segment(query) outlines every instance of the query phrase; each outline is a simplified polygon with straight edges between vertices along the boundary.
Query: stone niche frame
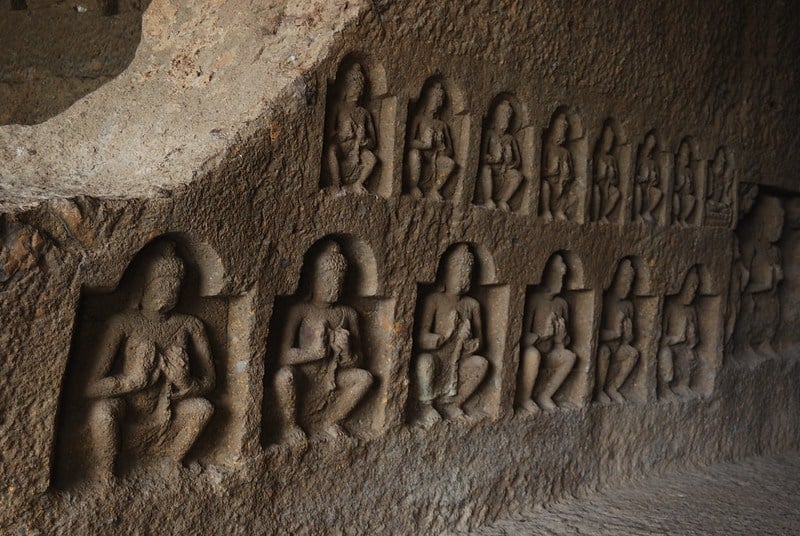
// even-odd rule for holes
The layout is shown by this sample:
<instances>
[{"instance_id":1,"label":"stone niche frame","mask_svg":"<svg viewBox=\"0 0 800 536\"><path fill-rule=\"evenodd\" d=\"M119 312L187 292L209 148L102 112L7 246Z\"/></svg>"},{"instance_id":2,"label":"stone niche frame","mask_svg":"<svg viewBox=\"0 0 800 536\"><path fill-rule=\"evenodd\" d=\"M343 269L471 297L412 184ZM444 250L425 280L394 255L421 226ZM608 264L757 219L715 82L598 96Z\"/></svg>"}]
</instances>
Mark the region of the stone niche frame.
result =
<instances>
[{"instance_id":1,"label":"stone niche frame","mask_svg":"<svg viewBox=\"0 0 800 536\"><path fill-rule=\"evenodd\" d=\"M365 89L360 104L371 113L375 129L376 146L373 151L379 161L364 185L369 192L384 198L390 198L394 193L395 153L396 145L397 97L390 92L386 69L382 63L369 54L358 52L352 52L345 55L339 62L333 78L328 78L323 129L323 140L320 173L320 188L331 188L327 158L329 143L327 137L330 125L335 119L332 115L333 107L339 100L342 94L345 74L354 64L360 64L366 81Z\"/></svg>"},{"instance_id":2,"label":"stone niche frame","mask_svg":"<svg viewBox=\"0 0 800 536\"><path fill-rule=\"evenodd\" d=\"M680 277L671 281L666 296L662 299L661 314L661 325L659 330L658 347L663 335L663 309L666 304L667 299L680 293L686 276L692 268L696 269L699 276L699 285L695 303L698 320L698 329L702 335L697 348L697 361L693 370L690 386L696 397L706 397L712 394L716 381L716 377L722 365L724 340L723 293L712 272L703 263L695 263L682 270L674 272Z\"/></svg>"},{"instance_id":3,"label":"stone niche frame","mask_svg":"<svg viewBox=\"0 0 800 536\"><path fill-rule=\"evenodd\" d=\"M517 141L520 153L520 166L519 170L523 178L517 190L508 201L512 212L522 215L529 215L533 212L532 202L538 189L535 184L535 163L536 127L531 124L529 107L523 102L511 91L503 91L493 97L485 113L481 127L481 137L479 149L478 170L474 184L474 191L471 199L473 204L480 206L484 200L481 191L481 169L484 163L483 158L487 141L487 132L491 125L498 105L505 100L510 103L514 113L509 128L509 133L513 135Z\"/></svg>"},{"instance_id":4,"label":"stone niche frame","mask_svg":"<svg viewBox=\"0 0 800 536\"><path fill-rule=\"evenodd\" d=\"M660 186L662 197L659 207L653 214L657 226L671 225L672 195L672 185L674 181L674 155L667 149L667 145L657 129L653 128L646 133L637 147L636 155L633 159L633 169L631 177L631 205L627 220L637 223L637 214L634 213L635 209L634 193L639 164L639 157L646 138L652 134L656 140L655 153L656 164L660 174Z\"/></svg>"},{"instance_id":5,"label":"stone niche frame","mask_svg":"<svg viewBox=\"0 0 800 536\"><path fill-rule=\"evenodd\" d=\"M464 405L465 411L470 414L495 419L500 417L502 410L502 388L505 363L504 359L509 321L509 310L510 288L508 284L499 282L494 258L487 248L474 242L457 242L449 245L438 257L434 282L420 282L417 286L417 299L412 330L413 338L411 364L409 368L410 386L406 408L406 422L413 425L418 417L418 389L414 376L417 356L420 352L417 345L416 332L422 310L423 298L441 286L440 278L444 276L445 262L449 254L457 245L467 245L475 259L471 289L467 294L480 303L485 343L479 353L489 361L489 368L484 379Z\"/></svg>"},{"instance_id":6,"label":"stone niche frame","mask_svg":"<svg viewBox=\"0 0 800 536\"><path fill-rule=\"evenodd\" d=\"M56 429L56 443L52 474L55 487L65 489L94 478L93 471L95 459L92 444L84 439L92 433L87 416L92 404L83 396L83 390L96 366L97 344L110 316L135 306L141 293L143 263L156 243L168 241L175 244L177 254L184 262L185 272L179 301L174 312L194 315L203 322L211 348L216 376L215 386L209 394L202 396L214 406L214 414L186 457L187 463L196 460L206 464L233 465L241 454L245 433L246 402L249 396L247 366L249 350L246 338L234 334L251 332L251 293L235 296L227 295L223 262L212 247L179 233L167 233L152 239L136 252L125 265L124 272L96 285L83 287L69 358L63 378ZM131 472L134 466L145 466L154 460L130 460L123 447L118 457L116 474L123 476ZM120 368L119 350L112 362L112 372ZM123 446L126 437L122 431Z\"/></svg>"},{"instance_id":7,"label":"stone niche frame","mask_svg":"<svg viewBox=\"0 0 800 536\"><path fill-rule=\"evenodd\" d=\"M399 381L398 371L399 363L393 328L394 324L395 299L384 297L380 294L383 288L373 249L366 241L351 234L334 233L318 237L306 249L293 295L276 295L274 302L267 340L261 426L261 442L264 447L281 444L276 442L280 424L274 385L275 374L282 364L280 353L283 334L282 330L290 307L304 299L310 291L311 280L314 276L312 265L322 246L331 241L338 243L349 264L340 303L354 308L358 314L362 354L358 367L368 370L373 375L374 383L364 397L345 421L345 426L355 437L366 439L377 438L395 419L387 413L397 409L387 405L392 382ZM308 429L300 416L297 421L307 432L317 432L314 428ZM302 407L300 399L297 406Z\"/></svg>"},{"instance_id":8,"label":"stone niche frame","mask_svg":"<svg viewBox=\"0 0 800 536\"><path fill-rule=\"evenodd\" d=\"M594 168L595 164L595 155L597 148L602 142L603 131L607 126L614 133L615 145L612 153L617 162L620 198L616 209L610 214L609 221L613 224L624 225L627 221L626 215L631 214L633 199L633 178L632 174L633 166L633 154L632 145L622 124L616 118L608 117L604 122L596 141L595 150L592 154L590 162L587 168L587 183L590 184L585 221L594 221L592 217L593 205L593 188L595 184Z\"/></svg>"},{"instance_id":9,"label":"stone niche frame","mask_svg":"<svg viewBox=\"0 0 800 536\"><path fill-rule=\"evenodd\" d=\"M408 155L410 144L414 134L412 127L414 117L425 107L424 99L432 85L437 82L441 84L445 92L445 97L440 116L449 126L452 139L454 156L456 168L452 175L443 186L441 190L443 201L457 203L461 202L465 194L465 180L471 145L470 140L471 116L465 91L437 70L434 74L425 79L421 84L419 93L408 101L405 134L402 158L402 194L409 194L410 190L409 178Z\"/></svg>"},{"instance_id":10,"label":"stone niche frame","mask_svg":"<svg viewBox=\"0 0 800 536\"><path fill-rule=\"evenodd\" d=\"M542 184L544 180L545 158L545 148L550 130L555 119L560 115L565 115L568 125L566 134L565 147L571 155L575 179L572 185L572 199L575 206L567 207L567 221L578 223L583 223L588 220L590 197L591 193L589 173L589 160L588 137L578 110L573 106L561 105L556 108L551 117L547 127L541 134L541 148L539 152L539 175L536 205L536 215L541 216L543 212L542 207Z\"/></svg>"},{"instance_id":11,"label":"stone niche frame","mask_svg":"<svg viewBox=\"0 0 800 536\"><path fill-rule=\"evenodd\" d=\"M593 357L596 355L597 291L591 287L582 261L577 253L565 250L557 250L548 255L539 272L538 280L526 287L524 314L527 314L531 297L542 283L553 256L560 255L566 264L567 270L561 294L569 305L569 319L568 332L570 339L570 348L576 355L576 361L571 371L553 397L560 409L576 409L587 406L591 402L593 394L595 369ZM534 394L539 392L539 379L534 387ZM518 370L515 384L518 388L520 370ZM540 365L539 376L542 370Z\"/></svg>"}]
</instances>

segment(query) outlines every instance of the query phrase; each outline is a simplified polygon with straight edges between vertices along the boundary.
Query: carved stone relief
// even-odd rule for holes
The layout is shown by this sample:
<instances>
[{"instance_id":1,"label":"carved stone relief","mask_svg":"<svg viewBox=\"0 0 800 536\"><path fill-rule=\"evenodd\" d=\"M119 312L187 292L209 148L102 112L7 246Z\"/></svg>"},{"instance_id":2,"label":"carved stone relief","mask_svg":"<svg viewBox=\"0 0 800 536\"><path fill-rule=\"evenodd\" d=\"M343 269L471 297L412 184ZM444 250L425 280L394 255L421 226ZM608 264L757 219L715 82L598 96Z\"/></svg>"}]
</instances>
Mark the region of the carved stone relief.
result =
<instances>
[{"instance_id":1,"label":"carved stone relief","mask_svg":"<svg viewBox=\"0 0 800 536\"><path fill-rule=\"evenodd\" d=\"M583 285L582 267L566 253L556 253L548 261L542 276L541 283L530 290L526 300L522 338L520 342L520 361L516 401L517 408L524 413L553 410L559 407L580 407L586 403L588 395L588 379L593 303L592 292L581 289Z\"/></svg>"},{"instance_id":2,"label":"carved stone relief","mask_svg":"<svg viewBox=\"0 0 800 536\"><path fill-rule=\"evenodd\" d=\"M696 143L692 137L686 137L680 142L675 160L674 180L672 186L672 201L671 220L674 225L684 226L697 224L701 220L702 208L702 188L704 176L701 160L697 156L697 150Z\"/></svg>"},{"instance_id":3,"label":"carved stone relief","mask_svg":"<svg viewBox=\"0 0 800 536\"><path fill-rule=\"evenodd\" d=\"M225 422L218 421L210 425L217 405L215 393L219 384L219 370L225 351L218 341L224 339L227 311L225 300L201 298L196 293L199 275L194 263L187 263L184 248L171 239L160 238L147 245L131 262L116 291L109 293L85 293L62 400L56 480L65 485L93 474L102 479L108 479L145 460L167 458L180 465L191 452L214 459L215 441L201 440L207 427L218 433L226 429ZM224 407L225 412L232 413L231 407Z\"/></svg>"},{"instance_id":4,"label":"carved stone relief","mask_svg":"<svg viewBox=\"0 0 800 536\"><path fill-rule=\"evenodd\" d=\"M421 91L419 100L411 105L407 133L405 171L408 193L415 198L439 201L452 198L457 188L457 179L460 174L463 163L459 150L463 142L460 138L463 134L459 118L455 116L461 111L455 108L448 86L440 77L434 77L427 80Z\"/></svg>"},{"instance_id":5,"label":"carved stone relief","mask_svg":"<svg viewBox=\"0 0 800 536\"><path fill-rule=\"evenodd\" d=\"M391 302L374 297L374 290L366 281L374 276L363 271L375 271L374 259L366 246L347 236L334 236L321 239L309 249L305 259L297 296L276 301L267 351L277 350L277 355L267 355L268 369L265 387L265 416L263 433L265 442L296 446L305 444L310 436L325 440L342 440L353 434L368 436L380 430L385 419L384 408L376 407L387 386L378 385L387 374L390 342L377 327L391 322Z\"/></svg>"},{"instance_id":6,"label":"carved stone relief","mask_svg":"<svg viewBox=\"0 0 800 536\"><path fill-rule=\"evenodd\" d=\"M45 246L45 239L39 231L28 225L13 221L4 224L0 219L0 246L0 290L15 282L22 281L33 270L37 269Z\"/></svg>"},{"instance_id":7,"label":"carved stone relief","mask_svg":"<svg viewBox=\"0 0 800 536\"><path fill-rule=\"evenodd\" d=\"M736 181L733 154L729 147L720 147L717 151L713 160L708 167L708 183L705 212L705 224L713 226L731 227L735 212L733 203L736 190Z\"/></svg>"},{"instance_id":8,"label":"carved stone relief","mask_svg":"<svg viewBox=\"0 0 800 536\"><path fill-rule=\"evenodd\" d=\"M773 343L780 320L780 299L779 288L784 276L781 250L778 244L783 230L784 212L781 199L773 195L761 194L750 214L736 229L741 248L741 262L750 274L742 297L741 308L735 331L738 341L736 346L743 349L750 354L755 353L764 356L775 356Z\"/></svg>"},{"instance_id":9,"label":"carved stone relief","mask_svg":"<svg viewBox=\"0 0 800 536\"><path fill-rule=\"evenodd\" d=\"M630 145L624 138L621 132L621 128L614 120L610 119L604 123L601 135L596 144L593 159L593 178L590 205L590 221L602 223L620 223L620 217L624 213L630 193Z\"/></svg>"},{"instance_id":10,"label":"carved stone relief","mask_svg":"<svg viewBox=\"0 0 800 536\"><path fill-rule=\"evenodd\" d=\"M372 193L388 197L391 193L394 134L394 122L396 106L395 98L387 94L385 74L381 66L348 56L341 63L335 80L329 90L325 135L322 185L351 193Z\"/></svg>"},{"instance_id":11,"label":"carved stone relief","mask_svg":"<svg viewBox=\"0 0 800 536\"><path fill-rule=\"evenodd\" d=\"M785 225L780 244L784 278L781 284L780 293L780 331L778 335L778 340L781 347L792 347L800 343L800 335L797 328L800 324L800 196L784 197L783 205L785 212Z\"/></svg>"},{"instance_id":12,"label":"carved stone relief","mask_svg":"<svg viewBox=\"0 0 800 536\"><path fill-rule=\"evenodd\" d=\"M527 129L522 122L520 107L518 101L510 94L501 94L494 101L486 121L481 148L480 165L474 202L487 208L495 208L505 211L514 211L527 212L528 180L526 176L525 157L530 154L529 140L525 136Z\"/></svg>"},{"instance_id":13,"label":"carved stone relief","mask_svg":"<svg viewBox=\"0 0 800 536\"><path fill-rule=\"evenodd\" d=\"M481 263L487 261L477 258L474 248L464 243L453 245L442 257L436 285L432 288L427 285L421 286L415 329L412 389L412 398L409 402L410 421L426 429L441 420L472 420L496 411L500 393L497 384L502 363L502 347L497 346L505 330L502 313L507 307L507 289L496 285L477 285L486 269Z\"/></svg>"},{"instance_id":14,"label":"carved stone relief","mask_svg":"<svg viewBox=\"0 0 800 536\"><path fill-rule=\"evenodd\" d=\"M583 222L586 203L586 180L587 142L579 117L567 107L560 107L552 117L549 128L544 135L542 154L542 177L540 189L540 215L546 221L554 220Z\"/></svg>"},{"instance_id":15,"label":"carved stone relief","mask_svg":"<svg viewBox=\"0 0 800 536\"><path fill-rule=\"evenodd\" d=\"M663 212L664 199L670 172L670 155L663 152L657 134L654 130L648 132L639 148L634 176L633 209L633 222L650 224L663 223Z\"/></svg>"}]
</instances>

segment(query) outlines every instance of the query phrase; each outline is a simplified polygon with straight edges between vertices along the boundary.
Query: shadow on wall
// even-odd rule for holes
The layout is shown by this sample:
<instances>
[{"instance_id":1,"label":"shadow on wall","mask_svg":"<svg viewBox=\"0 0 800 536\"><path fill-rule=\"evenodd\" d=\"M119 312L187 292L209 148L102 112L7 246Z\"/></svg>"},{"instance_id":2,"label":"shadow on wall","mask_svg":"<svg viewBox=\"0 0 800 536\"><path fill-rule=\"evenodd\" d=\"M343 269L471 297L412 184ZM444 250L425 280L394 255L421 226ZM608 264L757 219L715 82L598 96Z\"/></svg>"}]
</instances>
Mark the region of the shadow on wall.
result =
<instances>
[{"instance_id":1,"label":"shadow on wall","mask_svg":"<svg viewBox=\"0 0 800 536\"><path fill-rule=\"evenodd\" d=\"M6 105L0 111L0 124L33 124L42 122L60 113L80 98L93 91L119 74L129 65L140 42L142 15L151 0L87 0L75 3L52 0L31 2L23 0L0 2L0 98Z\"/></svg>"}]
</instances>

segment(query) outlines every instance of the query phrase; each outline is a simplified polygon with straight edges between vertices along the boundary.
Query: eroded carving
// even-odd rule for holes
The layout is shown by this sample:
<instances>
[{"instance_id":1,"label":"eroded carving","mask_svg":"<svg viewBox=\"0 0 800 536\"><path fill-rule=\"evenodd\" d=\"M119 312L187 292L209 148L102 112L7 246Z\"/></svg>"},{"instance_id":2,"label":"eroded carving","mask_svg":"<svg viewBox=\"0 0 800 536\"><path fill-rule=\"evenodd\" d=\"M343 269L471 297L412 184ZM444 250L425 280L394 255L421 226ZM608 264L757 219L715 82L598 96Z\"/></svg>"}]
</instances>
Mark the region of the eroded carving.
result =
<instances>
[{"instance_id":1,"label":"eroded carving","mask_svg":"<svg viewBox=\"0 0 800 536\"><path fill-rule=\"evenodd\" d=\"M701 341L701 334L696 303L700 281L698 270L696 266L688 271L678 294L666 298L663 313L663 327L658 355L657 394L660 399L668 399L676 396L687 397L692 396L692 381L694 372L698 365L698 347Z\"/></svg>"},{"instance_id":2,"label":"eroded carving","mask_svg":"<svg viewBox=\"0 0 800 536\"><path fill-rule=\"evenodd\" d=\"M325 151L328 181L331 186L353 193L368 193L366 184L379 162L375 152L377 145L377 133L371 112L361 104L368 84L361 63L351 63L341 75L340 89L330 109L326 135L326 147Z\"/></svg>"},{"instance_id":3,"label":"eroded carving","mask_svg":"<svg viewBox=\"0 0 800 536\"><path fill-rule=\"evenodd\" d=\"M0 244L0 291L13 282L23 280L28 273L37 268L45 248L45 240L41 233L31 226L17 222L10 222L0 229L2 240Z\"/></svg>"},{"instance_id":4,"label":"eroded carving","mask_svg":"<svg viewBox=\"0 0 800 536\"><path fill-rule=\"evenodd\" d=\"M621 204L622 194L620 188L621 175L620 170L620 163L617 158L618 150L618 139L610 122L606 122L601 136L596 146L593 160L594 168L594 181L592 190L591 219L602 223L607 223L611 220Z\"/></svg>"},{"instance_id":5,"label":"eroded carving","mask_svg":"<svg viewBox=\"0 0 800 536\"><path fill-rule=\"evenodd\" d=\"M550 260L545 270L542 283L527 299L522 338L520 346L520 374L517 401L518 408L527 412L535 412L541 409L553 411L557 406L553 398L572 370L576 362L577 355L571 348L570 327L570 306L562 294L567 273L567 265L561 254L555 254Z\"/></svg>"},{"instance_id":6,"label":"eroded carving","mask_svg":"<svg viewBox=\"0 0 800 536\"><path fill-rule=\"evenodd\" d=\"M733 199L735 184L735 171L732 151L725 147L719 147L709 168L708 190L705 211L705 221L707 225L730 227L733 217Z\"/></svg>"},{"instance_id":7,"label":"eroded carving","mask_svg":"<svg viewBox=\"0 0 800 536\"><path fill-rule=\"evenodd\" d=\"M650 224L656 223L658 218L657 213L663 199L662 178L662 171L659 160L660 147L655 132L651 131L646 136L638 151L635 176L634 180L633 213L634 221Z\"/></svg>"},{"instance_id":8,"label":"eroded carving","mask_svg":"<svg viewBox=\"0 0 800 536\"><path fill-rule=\"evenodd\" d=\"M601 403L618 402L625 402L625 398L619 391L630 376L640 357L639 350L634 346L635 334L635 317L634 304L631 297L635 276L634 266L630 259L623 259L619 264L611 287L604 296L597 362L597 379L595 389L595 400Z\"/></svg>"},{"instance_id":9,"label":"eroded carving","mask_svg":"<svg viewBox=\"0 0 800 536\"><path fill-rule=\"evenodd\" d=\"M726 346L729 346L732 341L737 320L741 307L742 296L746 290L750 277L750 271L748 266L743 262L741 246L738 237L734 234L732 248L732 263L727 301L725 305L724 320L724 341Z\"/></svg>"},{"instance_id":10,"label":"eroded carving","mask_svg":"<svg viewBox=\"0 0 800 536\"><path fill-rule=\"evenodd\" d=\"M443 199L442 190L458 168L455 158L455 150L450 126L442 115L447 103L447 96L444 85L440 80L435 79L425 84L420 100L420 104L411 121L409 130L410 134L406 161L409 192L415 198L425 198L439 201Z\"/></svg>"},{"instance_id":11,"label":"eroded carving","mask_svg":"<svg viewBox=\"0 0 800 536\"><path fill-rule=\"evenodd\" d=\"M216 379L211 348L203 322L195 316L175 312L185 272L184 262L177 254L173 243L164 241L152 246L149 256L142 265L145 273L139 301L134 306L111 317L97 347L98 357L96 373L86 387L85 396L92 400L89 421L97 461L101 475L107 478L112 477L117 458L122 450L138 454L146 452L181 462L201 434L212 415L214 407L204 396L214 388Z\"/></svg>"},{"instance_id":12,"label":"eroded carving","mask_svg":"<svg viewBox=\"0 0 800 536\"><path fill-rule=\"evenodd\" d=\"M566 113L557 113L552 120L546 135L543 150L543 166L541 192L542 217L547 221L568 219L568 214L573 210L575 202L575 192L573 191L576 179L573 157L567 145L567 137L569 125Z\"/></svg>"},{"instance_id":13,"label":"eroded carving","mask_svg":"<svg viewBox=\"0 0 800 536\"><path fill-rule=\"evenodd\" d=\"M490 123L485 131L481 157L481 166L478 180L480 197L485 208L497 208L504 211L510 211L509 202L518 190L524 178L521 171L522 161L519 143L515 135L511 130L515 111L510 101L504 97L495 107L492 114Z\"/></svg>"},{"instance_id":14,"label":"eroded carving","mask_svg":"<svg viewBox=\"0 0 800 536\"><path fill-rule=\"evenodd\" d=\"M694 223L694 216L698 206L697 191L697 177L695 176L694 163L696 159L691 138L685 138L680 143L676 157L672 206L672 222L677 225L686 226Z\"/></svg>"},{"instance_id":15,"label":"eroded carving","mask_svg":"<svg viewBox=\"0 0 800 536\"><path fill-rule=\"evenodd\" d=\"M375 381L368 370L359 367L363 346L359 325L359 314L354 308L341 302L345 279L349 264L338 243L331 240L325 243L313 261L313 274L311 295L290 307L283 330L280 360L281 366L274 379L278 408L282 420L279 441L289 444L302 444L308 439L304 426L321 432L321 437L328 439L341 439L349 436L343 423L364 397Z\"/></svg>"},{"instance_id":16,"label":"eroded carving","mask_svg":"<svg viewBox=\"0 0 800 536\"><path fill-rule=\"evenodd\" d=\"M474 276L475 257L467 244L458 244L446 254L441 265L439 279L441 286L423 298L420 317L416 330L416 347L419 353L415 359L414 368L419 406L418 425L427 428L443 418L452 419L471 419L470 415L464 410L464 405L474 393L486 376L489 368L489 360L481 355L486 345L481 304L469 294Z\"/></svg>"}]
</instances>

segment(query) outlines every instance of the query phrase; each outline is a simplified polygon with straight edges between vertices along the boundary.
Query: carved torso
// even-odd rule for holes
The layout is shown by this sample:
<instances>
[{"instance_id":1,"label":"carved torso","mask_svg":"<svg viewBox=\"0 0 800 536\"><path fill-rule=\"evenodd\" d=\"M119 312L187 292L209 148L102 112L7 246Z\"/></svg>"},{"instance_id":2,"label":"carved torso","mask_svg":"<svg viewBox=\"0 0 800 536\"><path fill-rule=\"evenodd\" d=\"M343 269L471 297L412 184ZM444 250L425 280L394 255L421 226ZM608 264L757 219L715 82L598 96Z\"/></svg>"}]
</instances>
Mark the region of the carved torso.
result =
<instances>
[{"instance_id":1,"label":"carved torso","mask_svg":"<svg viewBox=\"0 0 800 536\"><path fill-rule=\"evenodd\" d=\"M571 156L569 152L565 147L556 144L548 143L545 148L545 178L552 183L565 183L573 179L573 170Z\"/></svg>"}]
</instances>

